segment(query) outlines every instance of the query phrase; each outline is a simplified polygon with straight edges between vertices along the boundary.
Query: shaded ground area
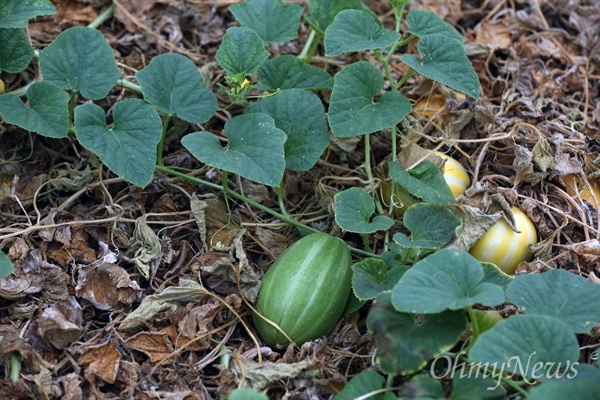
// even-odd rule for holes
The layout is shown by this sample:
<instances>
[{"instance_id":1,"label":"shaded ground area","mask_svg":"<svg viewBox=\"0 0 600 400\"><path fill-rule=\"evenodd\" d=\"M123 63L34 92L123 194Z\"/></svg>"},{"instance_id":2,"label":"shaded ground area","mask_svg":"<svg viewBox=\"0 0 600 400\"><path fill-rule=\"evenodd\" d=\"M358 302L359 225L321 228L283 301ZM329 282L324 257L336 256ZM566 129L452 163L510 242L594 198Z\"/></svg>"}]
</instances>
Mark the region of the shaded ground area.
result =
<instances>
[{"instance_id":1,"label":"shaded ground area","mask_svg":"<svg viewBox=\"0 0 600 400\"><path fill-rule=\"evenodd\" d=\"M245 204L229 199L228 206L220 194L180 179L158 174L146 189L136 188L115 177L73 139L54 140L30 134L13 126L0 125L0 244L17 267L17 274L0 282L1 377L7 374L10 354L19 354L21 378L16 384L7 378L0 381L0 398L199 399L219 397L245 381L260 389L268 386L270 398L325 399L340 390L348 379L371 366L375 342L364 325L365 314L357 313L343 318L328 339L282 350L265 347L256 336L245 300L256 297L260 277L282 250L300 237L295 229ZM540 240L534 262L522 264L519 273L563 268L600 284L599 158L600 146L600 3L594 0L456 1L414 1L410 7L433 10L458 29L467 42L467 52L482 83L482 96L477 105L423 78L411 78L402 93L415 101L415 111L403 123L406 140L431 149L454 144L454 155L471 173L473 184L464 202L491 210L501 208L503 198L520 205L536 224ZM115 0L115 13L98 28L112 46L124 77L130 80L156 55L175 51L192 59L224 105L230 101L215 89L224 76L214 57L226 29L234 23L225 1ZM376 182L363 183L364 150L360 139L335 140L314 169L304 173L286 172L286 209L310 226L339 234L360 248L362 238L340 232L331 214L333 194L358 184L375 190ZM27 30L35 48L42 49L67 27L92 23L111 1L53 1L60 13L32 21ZM178 142L183 133L200 128L173 124L167 143L165 164L194 170L194 175L219 184L221 172L199 164ZM235 190L276 210L278 194L271 189L234 176L230 183ZM389 132L372 134L374 165L384 161L391 151ZM303 22L297 41L268 49L274 55L300 53L310 29ZM244 111L236 107L221 111L202 128L220 134L226 120ZM1 75L9 91L37 77L38 66L34 63L23 75ZM391 28L394 17L386 1L368 1L370 8ZM100 104L108 111L115 100L136 95L117 88ZM587 359L598 345L599 327L579 342L589 348ZM313 63L335 73L342 66L317 56ZM397 57L391 66L396 77L407 71ZM143 315L137 307L151 295L153 302ZM375 59L371 54L350 54L348 60ZM259 351L264 361L279 363L256 369ZM381 250L383 238L374 236L373 249ZM549 168L548 153L558 161Z\"/></svg>"}]
</instances>

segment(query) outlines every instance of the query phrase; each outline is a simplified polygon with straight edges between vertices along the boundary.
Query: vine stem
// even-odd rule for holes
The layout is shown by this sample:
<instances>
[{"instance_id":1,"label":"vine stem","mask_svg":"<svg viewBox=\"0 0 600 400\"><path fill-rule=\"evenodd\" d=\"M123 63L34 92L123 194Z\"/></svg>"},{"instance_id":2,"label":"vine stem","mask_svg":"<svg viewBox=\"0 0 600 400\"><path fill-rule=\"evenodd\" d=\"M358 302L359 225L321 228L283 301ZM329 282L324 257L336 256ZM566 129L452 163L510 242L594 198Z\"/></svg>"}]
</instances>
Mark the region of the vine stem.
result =
<instances>
[{"instance_id":1,"label":"vine stem","mask_svg":"<svg viewBox=\"0 0 600 400\"><path fill-rule=\"evenodd\" d=\"M157 164L159 165L163 165L163 155L164 143L169 123L172 117L172 114L167 114L164 120L162 125L162 129L161 138L158 144L157 153Z\"/></svg>"},{"instance_id":2,"label":"vine stem","mask_svg":"<svg viewBox=\"0 0 600 400\"><path fill-rule=\"evenodd\" d=\"M309 63L314 55L320 41L322 35L318 33L313 29L312 29L303 48L301 52L298 56L299 59L307 63Z\"/></svg>"},{"instance_id":3,"label":"vine stem","mask_svg":"<svg viewBox=\"0 0 600 400\"><path fill-rule=\"evenodd\" d=\"M369 181L373 181L374 179L371 168L370 145L370 135L365 133L364 137L365 159L365 170ZM376 206L379 214L384 215L385 213L381 204L378 198L376 196L375 201Z\"/></svg>"},{"instance_id":4,"label":"vine stem","mask_svg":"<svg viewBox=\"0 0 600 400\"><path fill-rule=\"evenodd\" d=\"M471 327L473 334L469 347L470 349L480 335L480 333L477 318L471 305L466 308L470 320L471 322Z\"/></svg>"},{"instance_id":5,"label":"vine stem","mask_svg":"<svg viewBox=\"0 0 600 400\"><path fill-rule=\"evenodd\" d=\"M283 215L290 216L287 211L285 207L284 200L284 178L282 177L278 190L278 201L281 212Z\"/></svg>"},{"instance_id":6,"label":"vine stem","mask_svg":"<svg viewBox=\"0 0 600 400\"><path fill-rule=\"evenodd\" d=\"M112 16L115 9L115 4L113 3L99 15L96 18L96 19L89 24L88 25L89 28L97 29L100 25Z\"/></svg>"},{"instance_id":7,"label":"vine stem","mask_svg":"<svg viewBox=\"0 0 600 400\"><path fill-rule=\"evenodd\" d=\"M312 233L322 233L321 231L297 221L291 217L278 212L271 209L236 192L229 188L224 178L223 181L225 186L218 185L198 178L193 177L183 173L164 166L156 165L155 169L162 172L185 179L190 181L222 192L230 196L242 201L275 217L300 229L308 231ZM359 249L349 246L348 247L350 251L357 254L369 257L379 257L378 255ZM223 171L226 177L227 172Z\"/></svg>"}]
</instances>

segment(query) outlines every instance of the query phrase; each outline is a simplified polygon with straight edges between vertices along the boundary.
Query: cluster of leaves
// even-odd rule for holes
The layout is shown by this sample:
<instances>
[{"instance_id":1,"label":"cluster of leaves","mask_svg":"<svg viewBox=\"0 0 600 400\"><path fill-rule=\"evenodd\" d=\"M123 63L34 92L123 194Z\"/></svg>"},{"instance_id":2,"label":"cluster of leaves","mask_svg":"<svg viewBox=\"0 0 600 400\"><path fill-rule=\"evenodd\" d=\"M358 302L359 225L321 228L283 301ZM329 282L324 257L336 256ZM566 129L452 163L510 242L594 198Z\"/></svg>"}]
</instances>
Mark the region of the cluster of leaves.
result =
<instances>
[{"instance_id":1,"label":"cluster of leaves","mask_svg":"<svg viewBox=\"0 0 600 400\"><path fill-rule=\"evenodd\" d=\"M353 266L354 311L372 301L366 324L376 339L378 370L391 377L406 376L399 393L412 393L412 397L442 398L446 395L434 361L462 343L464 349L455 359L476 364L480 375L452 376L452 398L465 398L471 395L504 398L507 386L525 392L511 377L520 375L528 385L535 380L543 381L528 394L535 399L563 393L565 398L593 392L599 369L577 363L580 354L575 334L588 332L600 316L597 306L600 296L597 287L582 278L559 270L532 276L508 277L493 265L479 262L462 249L450 246L463 227L452 206L456 202L436 165L425 161L408 171L395 160L386 164L393 182L423 201L408 208L402 222L411 235L395 234L384 255L362 259ZM229 28L215 57L227 75L221 88L234 102L246 105L245 112L226 121L227 147L208 131L191 132L180 141L199 162L223 170L223 192L240 197L227 188L228 171L267 186L282 187L285 170L306 171L313 167L329 145L329 130L336 138L364 135L366 147L371 133L390 128L396 137L396 127L412 110L410 101L397 90L415 72L475 99L479 98L479 81L465 53L462 38L451 26L429 11L412 10L406 14L407 31L401 32L406 0L390 0L397 20L396 30L389 30L359 1L310 0L306 15L301 7L278 0L250 0L228 7L241 26ZM4 121L43 136L60 139L71 134L115 174L141 188L150 183L156 170L175 173L162 165L162 147L170 120L177 118L191 124L201 124L212 118L218 109L217 99L191 60L175 53L159 55L135 75L140 86L122 80L111 49L98 30L78 26L63 31L49 46L39 52L39 67L44 80L27 87L27 105L15 94L0 95L0 115ZM16 74L27 67L35 53L22 31L30 17L56 12L47 0L12 2L0 12L0 61L0 69ZM391 228L396 221L384 212L373 217L376 208L372 195L359 187L337 193L335 219L341 229L366 235ZM334 75L306 63L321 40L328 58L351 52L372 51L383 70L364 60L350 64ZM267 45L296 39L302 16L312 29L311 42L301 56L283 55L270 58ZM369 370L354 377L336 398L349 399L385 389L382 375ZM127 98L114 104L109 125L104 109L92 102L105 98L116 84L140 92L144 99ZM418 37L417 54L403 54L400 58L411 70L396 80L389 71L390 56ZM517 306L522 313L501 321L498 312L481 310L509 302ZM10 260L0 252L0 277L12 273ZM485 375L491 366L499 367L515 356L517 361L493 376ZM315 91L331 91L327 117L322 101ZM252 104L247 96L254 89L264 93ZM389 389L380 399L396 399ZM230 398L250 398L242 390ZM287 216L262 207L266 211L283 218ZM564 373L570 364L576 376ZM390 89L380 95L387 79ZM578 287L576 297L567 287ZM371 175L369 162L365 164L367 175ZM397 152L393 140L392 161Z\"/></svg>"}]
</instances>

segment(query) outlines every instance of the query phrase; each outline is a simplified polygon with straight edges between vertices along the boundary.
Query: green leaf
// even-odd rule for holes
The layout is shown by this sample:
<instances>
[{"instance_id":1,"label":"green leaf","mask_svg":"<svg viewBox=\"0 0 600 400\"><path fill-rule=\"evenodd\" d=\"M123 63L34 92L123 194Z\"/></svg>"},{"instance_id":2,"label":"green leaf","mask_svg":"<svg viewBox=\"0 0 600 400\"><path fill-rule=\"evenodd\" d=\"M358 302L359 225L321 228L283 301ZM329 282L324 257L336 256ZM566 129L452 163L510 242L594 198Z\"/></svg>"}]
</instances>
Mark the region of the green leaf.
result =
<instances>
[{"instance_id":1,"label":"green leaf","mask_svg":"<svg viewBox=\"0 0 600 400\"><path fill-rule=\"evenodd\" d=\"M26 28L29 19L43 15L56 14L56 9L49 0L7 0L0 8L0 28Z\"/></svg>"},{"instance_id":2,"label":"green leaf","mask_svg":"<svg viewBox=\"0 0 600 400\"><path fill-rule=\"evenodd\" d=\"M486 262L481 262L484 272L484 277L483 282L493 283L503 288L505 294L509 284L515 279L502 271L499 267L492 263Z\"/></svg>"},{"instance_id":3,"label":"green leaf","mask_svg":"<svg viewBox=\"0 0 600 400\"><path fill-rule=\"evenodd\" d=\"M505 295L501 287L490 283L482 282L484 275L480 262L463 250L449 248L440 250L428 257L418 262L402 276L402 278L394 288L392 294L392 302L397 311L415 313L438 313L445 310L457 310L476 304L491 306L499 305L505 301Z\"/></svg>"},{"instance_id":4,"label":"green leaf","mask_svg":"<svg viewBox=\"0 0 600 400\"><path fill-rule=\"evenodd\" d=\"M400 35L398 32L389 30L384 28L380 20L373 14L367 11L362 10L348 9L340 12L336 15L333 22L325 31L324 41L326 56L333 57L349 52L386 48L392 45L400 39Z\"/></svg>"},{"instance_id":5,"label":"green leaf","mask_svg":"<svg viewBox=\"0 0 600 400\"><path fill-rule=\"evenodd\" d=\"M579 346L576 338L567 325L555 318L541 315L514 315L500 322L491 329L483 333L473 345L469 353L469 359L477 363L496 363L504 368L504 373L515 374L525 377L537 379L559 374L559 369L569 369L571 364L579 360Z\"/></svg>"},{"instance_id":6,"label":"green leaf","mask_svg":"<svg viewBox=\"0 0 600 400\"><path fill-rule=\"evenodd\" d=\"M272 117L275 122L276 127L286 133L287 137L284 146L285 152L286 168L297 171L306 171L313 167L328 146L330 140L322 102L314 93L301 89L288 89L271 96L266 97L252 106L247 108L247 113L263 113Z\"/></svg>"},{"instance_id":7,"label":"green leaf","mask_svg":"<svg viewBox=\"0 0 600 400\"><path fill-rule=\"evenodd\" d=\"M104 109L94 104L84 104L75 108L75 129L77 138L82 145L97 155L108 168L126 181L143 188L151 181L154 171L157 155L157 145L161 138L162 127L160 118L152 106L140 99L125 99L115 105L112 115L112 128L107 126Z\"/></svg>"},{"instance_id":8,"label":"green leaf","mask_svg":"<svg viewBox=\"0 0 600 400\"><path fill-rule=\"evenodd\" d=\"M467 400L504 399L506 395L506 391L497 381L499 378L494 379L489 376L485 377L481 375L476 375L468 374L464 377L459 374L455 374L452 379L452 392L450 398L452 400Z\"/></svg>"},{"instance_id":9,"label":"green leaf","mask_svg":"<svg viewBox=\"0 0 600 400\"><path fill-rule=\"evenodd\" d=\"M379 294L385 291L391 290L407 270L406 266L400 266L394 267L388 270L388 266L383 260L376 258L367 258L351 266L353 271L353 290L358 299L363 300L368 300L376 298Z\"/></svg>"},{"instance_id":10,"label":"green leaf","mask_svg":"<svg viewBox=\"0 0 600 400\"><path fill-rule=\"evenodd\" d=\"M307 21L316 31L322 35L331 24L337 14L343 10L350 9L366 9L361 0L310 0L308 4L310 15L305 15L304 17Z\"/></svg>"},{"instance_id":11,"label":"green leaf","mask_svg":"<svg viewBox=\"0 0 600 400\"><path fill-rule=\"evenodd\" d=\"M43 136L55 138L63 138L67 137L69 128L68 109L69 95L59 88L51 83L43 81L32 84L27 90L28 107L23 103L19 97L11 94L6 94L0 95L0 116L4 119L6 123L13 124L31 132L35 132Z\"/></svg>"},{"instance_id":12,"label":"green leaf","mask_svg":"<svg viewBox=\"0 0 600 400\"><path fill-rule=\"evenodd\" d=\"M227 397L228 400L268 400L268 397L263 393L257 392L252 389L248 388L240 388L232 391Z\"/></svg>"},{"instance_id":13,"label":"green leaf","mask_svg":"<svg viewBox=\"0 0 600 400\"><path fill-rule=\"evenodd\" d=\"M313 90L331 90L333 87L333 77L322 69L309 65L292 55L282 55L266 61L258 67L258 79L263 83L256 86L263 90L274 89L290 89L295 88Z\"/></svg>"},{"instance_id":14,"label":"green leaf","mask_svg":"<svg viewBox=\"0 0 600 400\"><path fill-rule=\"evenodd\" d=\"M389 295L385 294L379 297L372 307L367 318L367 327L374 336L377 350L376 355L377 362L380 368L384 373L393 375L406 374L417 371L424 367L428 361L437 357L452 348L460 339L467 326L466 315L461 311L448 311L436 314L418 315L397 312L391 307Z\"/></svg>"},{"instance_id":15,"label":"green leaf","mask_svg":"<svg viewBox=\"0 0 600 400\"><path fill-rule=\"evenodd\" d=\"M403 219L404 226L411 232L411 239L414 241L431 241L436 243L438 248L445 245L452 239L461 223L449 209L431 204L417 203L407 209Z\"/></svg>"},{"instance_id":16,"label":"green leaf","mask_svg":"<svg viewBox=\"0 0 600 400\"><path fill-rule=\"evenodd\" d=\"M582 399L597 400L600 396L600 384L597 382L557 381L555 382L547 382L537 386L528 393L527 399L530 400L566 399Z\"/></svg>"},{"instance_id":17,"label":"green leaf","mask_svg":"<svg viewBox=\"0 0 600 400\"><path fill-rule=\"evenodd\" d=\"M346 137L364 134L395 126L407 115L411 112L412 108L408 99L397 92L385 92L377 104L373 98L383 89L384 79L380 72L376 67L365 61L361 61L350 65L339 72L334 77L334 86L330 101L329 114L329 120L332 132L337 137Z\"/></svg>"},{"instance_id":18,"label":"green leaf","mask_svg":"<svg viewBox=\"0 0 600 400\"><path fill-rule=\"evenodd\" d=\"M379 390L383 387L383 377L374 371L363 371L355 376L346 384L341 392L334 396L333 400L353 400L369 393ZM369 399L380 399L382 396L376 396L374 397L369 397Z\"/></svg>"},{"instance_id":19,"label":"green leaf","mask_svg":"<svg viewBox=\"0 0 600 400\"><path fill-rule=\"evenodd\" d=\"M399 394L403 400L406 398L415 399L446 399L441 381L433 378L427 375L419 374L414 377L409 381L403 384L400 388Z\"/></svg>"},{"instance_id":20,"label":"green leaf","mask_svg":"<svg viewBox=\"0 0 600 400\"><path fill-rule=\"evenodd\" d=\"M407 32L411 33L421 38L433 34L441 34L449 38L463 42L463 40L459 33L449 24L443 20L436 14L433 12L425 10L411 10L406 17L406 21L410 27L410 28Z\"/></svg>"},{"instance_id":21,"label":"green leaf","mask_svg":"<svg viewBox=\"0 0 600 400\"><path fill-rule=\"evenodd\" d=\"M0 279L5 277L13 273L15 269L13 264L9 257L1 250L0 251Z\"/></svg>"},{"instance_id":22,"label":"green leaf","mask_svg":"<svg viewBox=\"0 0 600 400\"><path fill-rule=\"evenodd\" d=\"M582 364L574 363L561 374L557 374L549 380L546 376L539 378L547 382L540 384L529 392L528 399L541 400L545 400L550 398L589 399L596 399L600 398L600 368L587 364Z\"/></svg>"},{"instance_id":23,"label":"green leaf","mask_svg":"<svg viewBox=\"0 0 600 400\"><path fill-rule=\"evenodd\" d=\"M394 161L388 161L388 168L390 177L412 195L422 199L426 202L436 205L443 206L454 204L456 201L441 172L436 165L428 161L423 161L407 172L402 165Z\"/></svg>"},{"instance_id":24,"label":"green leaf","mask_svg":"<svg viewBox=\"0 0 600 400\"><path fill-rule=\"evenodd\" d=\"M298 30L303 9L299 5L291 4L284 4L282 0L247 0L242 3L231 5L229 10L242 26L254 30L265 43L281 43L295 39L298 35Z\"/></svg>"},{"instance_id":25,"label":"green leaf","mask_svg":"<svg viewBox=\"0 0 600 400\"><path fill-rule=\"evenodd\" d=\"M463 42L451 38L441 34L432 34L420 38L417 48L422 57L412 54L403 54L400 59L420 74L435 81L467 95L476 100L479 99L480 84L479 79L465 53Z\"/></svg>"},{"instance_id":26,"label":"green leaf","mask_svg":"<svg viewBox=\"0 0 600 400\"><path fill-rule=\"evenodd\" d=\"M386 216L380 215L375 216L371 222L369 221L375 210L375 206L372 196L359 187L353 187L335 195L334 200L336 205L335 214L335 218L336 222L343 230L358 233L370 233L381 230L387 230L394 224L394 220Z\"/></svg>"},{"instance_id":27,"label":"green leaf","mask_svg":"<svg viewBox=\"0 0 600 400\"><path fill-rule=\"evenodd\" d=\"M268 58L270 53L265 49L262 41L254 31L248 28L231 27L223 37L222 42L215 56L216 60L226 72L226 76L245 75L253 75L261 64Z\"/></svg>"},{"instance_id":28,"label":"green leaf","mask_svg":"<svg viewBox=\"0 0 600 400\"><path fill-rule=\"evenodd\" d=\"M6 71L10 73L17 73L23 71L29 64L34 54L34 50L29 41L24 31L19 28L14 28L8 29L0 28L0 71Z\"/></svg>"},{"instance_id":29,"label":"green leaf","mask_svg":"<svg viewBox=\"0 0 600 400\"><path fill-rule=\"evenodd\" d=\"M225 123L225 131L227 132L228 144L227 148L223 148L217 138L209 132L194 132L184 137L181 142L197 159L211 166L234 173L251 180L270 186L279 186L285 169L284 146L287 134L276 127L275 122L270 116L260 113L253 113L236 116Z\"/></svg>"},{"instance_id":30,"label":"green leaf","mask_svg":"<svg viewBox=\"0 0 600 400\"><path fill-rule=\"evenodd\" d=\"M564 322L576 333L588 333L600 319L600 285L595 284L582 277L561 269L557 269L534 275L519 275L508 285L507 294L508 301L516 305L527 315L544 315L554 317Z\"/></svg>"},{"instance_id":31,"label":"green leaf","mask_svg":"<svg viewBox=\"0 0 600 400\"><path fill-rule=\"evenodd\" d=\"M216 111L218 106L216 97L206 86L199 71L193 62L186 57L175 53L166 53L156 57L143 69L136 73L136 77L142 89L144 99L165 113L175 115L181 119L193 123L203 123L212 117Z\"/></svg>"},{"instance_id":32,"label":"green leaf","mask_svg":"<svg viewBox=\"0 0 600 400\"><path fill-rule=\"evenodd\" d=\"M85 27L73 27L64 31L44 50L40 52L40 66L45 81L53 83L62 89L78 91L85 97L92 100L103 99L115 85L120 75L111 47L97 30Z\"/></svg>"}]
</instances>

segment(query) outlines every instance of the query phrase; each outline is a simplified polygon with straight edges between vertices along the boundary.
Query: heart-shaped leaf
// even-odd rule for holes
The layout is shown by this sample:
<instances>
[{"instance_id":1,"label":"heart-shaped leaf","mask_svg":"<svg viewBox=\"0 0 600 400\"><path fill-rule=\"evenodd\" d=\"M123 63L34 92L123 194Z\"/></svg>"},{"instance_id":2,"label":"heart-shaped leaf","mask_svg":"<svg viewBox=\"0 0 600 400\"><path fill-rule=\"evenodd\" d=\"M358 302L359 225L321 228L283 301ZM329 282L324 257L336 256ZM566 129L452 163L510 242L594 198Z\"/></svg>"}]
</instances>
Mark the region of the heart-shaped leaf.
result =
<instances>
[{"instance_id":1,"label":"heart-shaped leaf","mask_svg":"<svg viewBox=\"0 0 600 400\"><path fill-rule=\"evenodd\" d=\"M423 10L411 10L406 17L406 21L410 27L409 32L421 38L428 35L437 34L441 34L449 38L459 40L461 43L463 40L459 33L449 24L440 18L438 15L431 11Z\"/></svg>"},{"instance_id":2,"label":"heart-shaped leaf","mask_svg":"<svg viewBox=\"0 0 600 400\"><path fill-rule=\"evenodd\" d=\"M233 27L228 29L226 35L222 37L222 42L215 56L216 60L226 72L227 76L244 75L253 75L257 70L260 64L268 58L270 53L265 49L262 41L252 29L246 28Z\"/></svg>"},{"instance_id":3,"label":"heart-shaped leaf","mask_svg":"<svg viewBox=\"0 0 600 400\"><path fill-rule=\"evenodd\" d=\"M556 318L542 315L515 315L497 323L494 327L480 335L469 351L469 359L478 362L500 365L504 367L504 372L530 378L548 377L557 373L559 369L569 370L569 364L576 363L579 359L579 347L576 336L572 333L568 326Z\"/></svg>"},{"instance_id":4,"label":"heart-shaped leaf","mask_svg":"<svg viewBox=\"0 0 600 400\"><path fill-rule=\"evenodd\" d=\"M264 98L247 109L247 113L265 113L274 119L276 127L285 132L287 136L285 144L285 153L286 167L291 170L304 171L312 168L328 146L330 141L322 102L314 93L301 89L288 89Z\"/></svg>"},{"instance_id":5,"label":"heart-shaped leaf","mask_svg":"<svg viewBox=\"0 0 600 400\"><path fill-rule=\"evenodd\" d=\"M126 99L117 103L113 110L113 125L109 128L107 124L104 109L94 104L84 104L75 108L75 129L77 138L82 145L97 155L107 167L120 177L133 184L143 188L151 181L154 171L157 155L157 146L161 138L162 127L160 118L152 106L140 99Z\"/></svg>"},{"instance_id":6,"label":"heart-shaped leaf","mask_svg":"<svg viewBox=\"0 0 600 400\"><path fill-rule=\"evenodd\" d=\"M412 195L422 199L427 202L436 205L444 206L455 203L455 199L445 180L443 175L436 165L428 161L423 161L407 172L400 163L393 161L388 161L388 168L390 177Z\"/></svg>"},{"instance_id":7,"label":"heart-shaped leaf","mask_svg":"<svg viewBox=\"0 0 600 400\"><path fill-rule=\"evenodd\" d=\"M26 28L29 19L37 17L37 16L55 14L56 10L55 8L49 0L14 0L6 2L0 8L0 28Z\"/></svg>"},{"instance_id":8,"label":"heart-shaped leaf","mask_svg":"<svg viewBox=\"0 0 600 400\"><path fill-rule=\"evenodd\" d=\"M466 55L462 41L451 38L443 34L432 34L420 38L417 48L422 57L412 54L403 54L400 59L420 74L471 97L476 100L479 100L480 84L479 79L470 62Z\"/></svg>"},{"instance_id":9,"label":"heart-shaped leaf","mask_svg":"<svg viewBox=\"0 0 600 400\"><path fill-rule=\"evenodd\" d=\"M332 24L326 29L324 39L325 50L328 57L334 57L342 54L348 52L385 48L390 46L400 39L400 35L398 32L389 30L384 28L382 23L375 15L370 12L362 10L348 9L340 12L336 15Z\"/></svg>"},{"instance_id":10,"label":"heart-shaped leaf","mask_svg":"<svg viewBox=\"0 0 600 400\"><path fill-rule=\"evenodd\" d=\"M484 274L480 262L463 250L448 248L440 250L418 262L402 276L402 278L394 288L392 294L392 302L397 311L413 313L437 313L447 310L456 310L476 304L495 306L505 301L505 294L501 287L491 283L483 282Z\"/></svg>"},{"instance_id":11,"label":"heart-shaped leaf","mask_svg":"<svg viewBox=\"0 0 600 400\"><path fill-rule=\"evenodd\" d=\"M10 73L17 73L23 71L29 64L34 54L34 50L29 41L23 29L17 28L8 29L0 28L0 71L6 71Z\"/></svg>"},{"instance_id":12,"label":"heart-shaped leaf","mask_svg":"<svg viewBox=\"0 0 600 400\"><path fill-rule=\"evenodd\" d=\"M282 55L266 61L258 67L258 79L263 83L257 87L264 90L273 89L290 89L294 88L314 90L331 90L333 86L333 77L328 73L322 69L309 65L292 55Z\"/></svg>"},{"instance_id":13,"label":"heart-shaped leaf","mask_svg":"<svg viewBox=\"0 0 600 400\"><path fill-rule=\"evenodd\" d=\"M322 35L331 24L337 14L346 9L356 9L363 10L366 8L360 0L310 0L308 6L310 15L305 15L304 17L311 26L314 29Z\"/></svg>"},{"instance_id":14,"label":"heart-shaped leaf","mask_svg":"<svg viewBox=\"0 0 600 400\"><path fill-rule=\"evenodd\" d=\"M383 377L375 371L369 370L371 371L363 371L355 376L344 386L343 390L334 397L334 400L354 400L366 394L380 390L383 386Z\"/></svg>"},{"instance_id":15,"label":"heart-shaped leaf","mask_svg":"<svg viewBox=\"0 0 600 400\"><path fill-rule=\"evenodd\" d=\"M47 48L40 52L40 66L45 81L53 83L62 89L78 91L85 97L92 100L96 100L106 97L108 93L115 85L120 75L113 53L112 49L99 31L85 27L72 27L62 32Z\"/></svg>"},{"instance_id":16,"label":"heart-shaped leaf","mask_svg":"<svg viewBox=\"0 0 600 400\"><path fill-rule=\"evenodd\" d=\"M509 284L506 292L508 300L521 308L526 315L545 315L554 317L564 322L576 333L587 333L600 319L600 285L592 283L582 277L561 269L557 269L534 275L519 275Z\"/></svg>"},{"instance_id":17,"label":"heart-shaped leaf","mask_svg":"<svg viewBox=\"0 0 600 400\"><path fill-rule=\"evenodd\" d=\"M397 312L390 304L389 293L384 293L378 297L371 309L367 318L367 327L374 335L377 350L376 357L378 366L384 373L393 375L406 374L417 371L425 366L427 362L449 350L460 340L461 336L467 327L467 321L463 311L448 311L436 314L429 314L417 317L413 314Z\"/></svg>"},{"instance_id":18,"label":"heart-shaped leaf","mask_svg":"<svg viewBox=\"0 0 600 400\"><path fill-rule=\"evenodd\" d=\"M386 92L376 104L374 97L382 90L384 82L383 77L376 67L365 61L360 61L345 68L334 76L334 86L330 101L329 114L329 120L331 129L335 137L346 137L364 134L395 126L407 115L411 112L412 108L408 99L397 92Z\"/></svg>"},{"instance_id":19,"label":"heart-shaped leaf","mask_svg":"<svg viewBox=\"0 0 600 400\"><path fill-rule=\"evenodd\" d=\"M240 23L244 27L254 30L265 43L281 43L295 39L298 35L298 30L303 9L299 5L293 4L286 4L281 0L245 0L243 3L231 5L228 9Z\"/></svg>"},{"instance_id":20,"label":"heart-shaped leaf","mask_svg":"<svg viewBox=\"0 0 600 400\"><path fill-rule=\"evenodd\" d=\"M353 272L353 290L358 299L363 300L368 300L376 298L380 293L392 289L395 284L399 281L403 274L407 271L406 267L402 265L393 267L388 270L388 266L383 260L375 258L366 258L352 266Z\"/></svg>"},{"instance_id":21,"label":"heart-shaped leaf","mask_svg":"<svg viewBox=\"0 0 600 400\"><path fill-rule=\"evenodd\" d=\"M362 189L357 187L353 187L335 195L334 199L336 204L335 215L336 223L344 230L357 233L371 233L380 230L387 230L394 224L394 220L386 216L380 215L375 216L371 221L369 221L375 210L373 198L367 192Z\"/></svg>"},{"instance_id":22,"label":"heart-shaped leaf","mask_svg":"<svg viewBox=\"0 0 600 400\"><path fill-rule=\"evenodd\" d=\"M235 173L241 176L269 186L279 186L285 169L284 146L286 139L286 133L276 127L275 122L269 115L258 113L238 115L225 123L228 141L227 147L223 148L217 138L209 132L194 132L184 137L181 142L197 159L211 166Z\"/></svg>"},{"instance_id":23,"label":"heart-shaped leaf","mask_svg":"<svg viewBox=\"0 0 600 400\"><path fill-rule=\"evenodd\" d=\"M69 95L53 84L43 81L32 84L27 91L28 107L23 103L19 97L11 94L6 94L0 95L0 115L7 123L15 125L32 132L35 132L43 136L55 138L62 138L67 137L69 128L68 109Z\"/></svg>"},{"instance_id":24,"label":"heart-shaped leaf","mask_svg":"<svg viewBox=\"0 0 600 400\"><path fill-rule=\"evenodd\" d=\"M206 86L199 71L193 62L188 58L176 53L166 53L156 57L143 69L136 73L136 77L141 87L145 99L164 113L173 114L186 121L193 123L204 123L213 116L218 106L216 97Z\"/></svg>"}]
</instances>

